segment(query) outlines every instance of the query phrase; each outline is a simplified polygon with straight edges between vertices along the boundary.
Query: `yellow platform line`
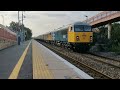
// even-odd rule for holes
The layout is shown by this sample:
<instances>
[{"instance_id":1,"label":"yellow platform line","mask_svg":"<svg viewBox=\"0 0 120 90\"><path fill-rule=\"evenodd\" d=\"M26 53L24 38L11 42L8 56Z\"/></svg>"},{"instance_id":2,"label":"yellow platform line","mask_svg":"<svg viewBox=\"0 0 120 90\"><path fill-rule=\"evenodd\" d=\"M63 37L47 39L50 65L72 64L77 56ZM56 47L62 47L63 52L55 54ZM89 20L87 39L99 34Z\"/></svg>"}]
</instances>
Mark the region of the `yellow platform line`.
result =
<instances>
[{"instance_id":1,"label":"yellow platform line","mask_svg":"<svg viewBox=\"0 0 120 90\"><path fill-rule=\"evenodd\" d=\"M31 40L28 45L20 58L18 62L14 68L8 79L17 79L20 69L24 60L26 55L31 42Z\"/></svg>"},{"instance_id":2,"label":"yellow platform line","mask_svg":"<svg viewBox=\"0 0 120 90\"><path fill-rule=\"evenodd\" d=\"M33 79L53 79L53 75L52 74L48 69L49 68L45 65L44 58L42 57L42 53L41 49L38 48L40 47L36 46L40 44L39 43L33 40L32 43L32 56L33 60L32 58L33 62Z\"/></svg>"}]
</instances>

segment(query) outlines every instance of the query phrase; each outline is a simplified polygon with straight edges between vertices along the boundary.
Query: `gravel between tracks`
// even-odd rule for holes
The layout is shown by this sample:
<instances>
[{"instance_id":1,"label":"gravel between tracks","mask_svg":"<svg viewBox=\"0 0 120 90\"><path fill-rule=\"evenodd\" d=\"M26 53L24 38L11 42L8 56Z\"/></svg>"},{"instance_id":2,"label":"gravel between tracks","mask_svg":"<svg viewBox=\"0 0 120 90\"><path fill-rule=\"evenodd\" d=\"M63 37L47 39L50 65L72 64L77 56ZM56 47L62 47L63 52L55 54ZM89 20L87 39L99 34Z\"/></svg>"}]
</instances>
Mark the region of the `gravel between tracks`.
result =
<instances>
[{"instance_id":1,"label":"gravel between tracks","mask_svg":"<svg viewBox=\"0 0 120 90\"><path fill-rule=\"evenodd\" d=\"M69 56L70 54L71 57L76 59L77 60L78 60L83 63L101 72L102 73L111 77L114 79L120 79L120 68L117 68L106 64L101 62L99 62L88 57L86 57L80 53L73 52L67 49L66 49L52 45L48 45L51 46L53 48L58 50L58 51L63 53ZM94 57L97 58L97 57L98 56ZM119 65L120 65L120 64L116 64ZM98 59L100 59L99 57ZM109 63L109 60L108 61Z\"/></svg>"}]
</instances>

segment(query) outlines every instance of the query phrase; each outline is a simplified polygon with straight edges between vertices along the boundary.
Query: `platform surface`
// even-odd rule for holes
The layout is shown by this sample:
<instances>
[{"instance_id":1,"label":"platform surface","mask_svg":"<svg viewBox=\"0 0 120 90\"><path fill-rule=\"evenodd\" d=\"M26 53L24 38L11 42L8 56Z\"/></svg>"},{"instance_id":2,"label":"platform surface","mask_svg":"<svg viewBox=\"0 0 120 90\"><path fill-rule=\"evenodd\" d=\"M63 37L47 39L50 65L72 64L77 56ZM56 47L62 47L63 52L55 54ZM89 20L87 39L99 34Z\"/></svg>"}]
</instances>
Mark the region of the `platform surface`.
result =
<instances>
[{"instance_id":1,"label":"platform surface","mask_svg":"<svg viewBox=\"0 0 120 90\"><path fill-rule=\"evenodd\" d=\"M19 61L19 60L23 54L30 41L26 41L26 42L20 44L22 45L17 45L7 48L3 50L0 50L0 79L8 79L10 76L13 70ZM29 72L27 71L32 72L32 66L29 64L30 63L31 63L32 60L28 58L32 56L28 54L27 54L24 59L28 62L29 62L29 63L27 63L26 62L24 67L23 65L20 67L26 71L24 72L20 72L20 73L19 72L19 70L17 70L17 71L20 75L21 73L25 73L22 75L23 77L21 78L28 76L28 73L26 73L25 72ZM28 50L27 53L33 53L29 50ZM31 77L30 73L29 74L29 77L26 78L31 78ZM29 47L30 50L31 47ZM28 67L28 69L25 68Z\"/></svg>"},{"instance_id":2,"label":"platform surface","mask_svg":"<svg viewBox=\"0 0 120 90\"><path fill-rule=\"evenodd\" d=\"M7 48L3 50L0 50L0 79L94 79L88 75L81 70L76 67L61 57L38 42L32 39L33 40L31 40L21 43L21 45L17 45Z\"/></svg>"},{"instance_id":3,"label":"platform surface","mask_svg":"<svg viewBox=\"0 0 120 90\"><path fill-rule=\"evenodd\" d=\"M51 51L41 44L34 40L32 42L32 52L33 50L32 54L33 60L32 58L33 62L33 79L92 79L92 77L91 77L85 73L83 72L79 69L68 62L54 53L54 52Z\"/></svg>"}]
</instances>

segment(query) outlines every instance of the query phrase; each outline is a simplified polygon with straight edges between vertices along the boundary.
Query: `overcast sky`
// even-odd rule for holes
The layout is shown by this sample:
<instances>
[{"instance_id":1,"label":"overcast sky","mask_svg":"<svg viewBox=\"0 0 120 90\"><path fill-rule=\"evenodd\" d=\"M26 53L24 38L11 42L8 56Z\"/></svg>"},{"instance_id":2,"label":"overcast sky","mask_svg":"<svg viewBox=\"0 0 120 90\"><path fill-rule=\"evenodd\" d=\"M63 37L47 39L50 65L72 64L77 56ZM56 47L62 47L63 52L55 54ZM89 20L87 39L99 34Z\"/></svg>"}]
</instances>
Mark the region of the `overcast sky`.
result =
<instances>
[{"instance_id":1,"label":"overcast sky","mask_svg":"<svg viewBox=\"0 0 120 90\"><path fill-rule=\"evenodd\" d=\"M24 25L32 30L33 34L33 36L37 36L44 33L51 31L53 31L53 30L58 28L64 25L70 24L70 23L78 21L82 21L86 19L85 15L88 15L86 16L91 17L97 14L98 13L102 12L100 11L25 11L24 15L27 17L24 19ZM0 11L0 24L3 24L3 19L2 14L4 17L4 25L10 26L9 25L11 21L18 22L18 12L16 11ZM21 11L20 13L20 18L21 16Z\"/></svg>"}]
</instances>

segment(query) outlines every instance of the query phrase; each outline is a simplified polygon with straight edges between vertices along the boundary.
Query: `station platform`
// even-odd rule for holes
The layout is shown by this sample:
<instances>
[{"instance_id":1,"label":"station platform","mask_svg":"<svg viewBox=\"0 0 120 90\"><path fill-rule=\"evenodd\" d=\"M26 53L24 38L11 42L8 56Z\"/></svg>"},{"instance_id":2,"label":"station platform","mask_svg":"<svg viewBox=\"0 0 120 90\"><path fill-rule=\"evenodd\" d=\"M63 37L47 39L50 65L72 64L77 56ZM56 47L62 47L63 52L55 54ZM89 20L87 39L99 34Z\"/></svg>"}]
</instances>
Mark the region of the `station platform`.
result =
<instances>
[{"instance_id":1,"label":"station platform","mask_svg":"<svg viewBox=\"0 0 120 90\"><path fill-rule=\"evenodd\" d=\"M73 65L71 64L67 61L50 50L38 42L34 40L30 40L25 42L20 45L16 45L5 49L4 50L0 50L0 79L93 79L92 77L85 73L84 72Z\"/></svg>"},{"instance_id":2,"label":"station platform","mask_svg":"<svg viewBox=\"0 0 120 90\"><path fill-rule=\"evenodd\" d=\"M34 40L32 42L32 52L33 68L33 79L92 79L92 77L91 77L76 67L65 60L50 50L46 48L46 47Z\"/></svg>"}]
</instances>

